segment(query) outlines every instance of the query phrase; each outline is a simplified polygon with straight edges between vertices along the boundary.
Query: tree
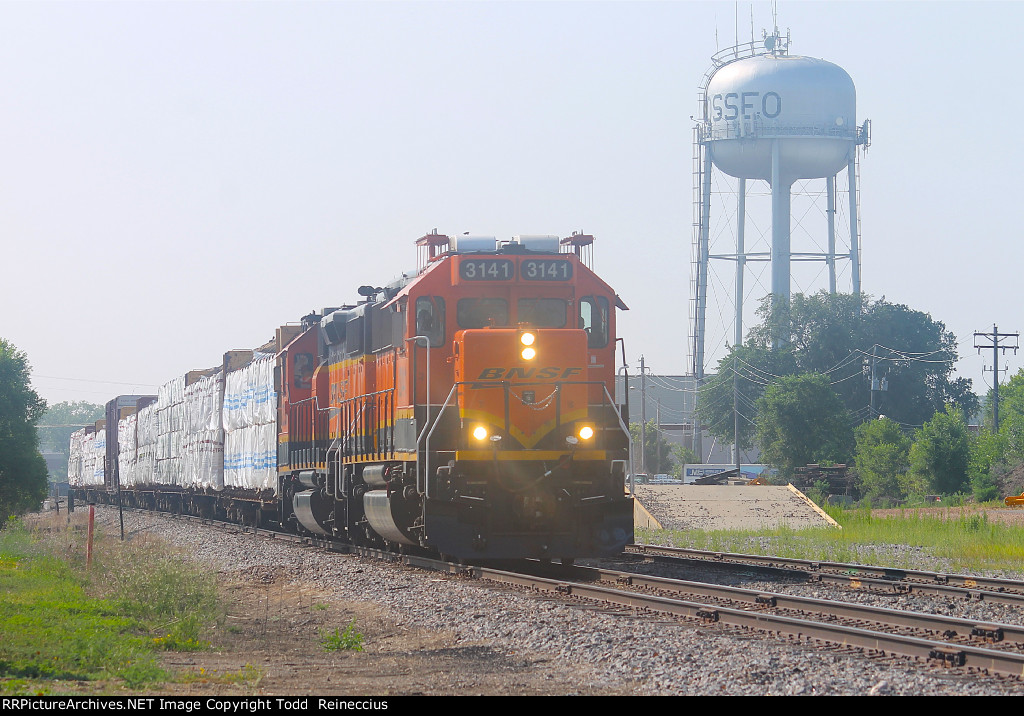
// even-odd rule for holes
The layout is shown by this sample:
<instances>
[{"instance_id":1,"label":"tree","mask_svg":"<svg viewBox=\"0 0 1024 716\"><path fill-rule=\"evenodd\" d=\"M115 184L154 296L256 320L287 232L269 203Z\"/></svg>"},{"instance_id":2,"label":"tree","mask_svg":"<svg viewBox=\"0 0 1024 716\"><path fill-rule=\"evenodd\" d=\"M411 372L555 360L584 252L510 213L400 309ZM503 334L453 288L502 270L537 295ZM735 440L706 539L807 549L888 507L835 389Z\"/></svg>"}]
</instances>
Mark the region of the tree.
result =
<instances>
[{"instance_id":1,"label":"tree","mask_svg":"<svg viewBox=\"0 0 1024 716\"><path fill-rule=\"evenodd\" d=\"M1016 418L1024 421L1024 369L1020 369L1005 383L999 385L999 413L1001 430L1006 421ZM994 425L994 392L990 389L987 394L982 413L982 424L991 429Z\"/></svg>"},{"instance_id":2,"label":"tree","mask_svg":"<svg viewBox=\"0 0 1024 716\"><path fill-rule=\"evenodd\" d=\"M719 362L716 376L701 388L697 408L697 418L710 432L724 441L733 442L737 427L733 409L734 403L734 376L739 417L738 424L738 442L741 449L749 449L753 445L756 429L754 420L757 401L763 396L765 388L780 377L798 373L797 362L789 346L774 350L766 346L749 344L734 347L730 353Z\"/></svg>"},{"instance_id":3,"label":"tree","mask_svg":"<svg viewBox=\"0 0 1024 716\"><path fill-rule=\"evenodd\" d=\"M45 497L48 489L46 464L39 452L36 424L46 410L46 403L30 386L30 368L26 356L6 340L0 338L0 519L35 509Z\"/></svg>"},{"instance_id":4,"label":"tree","mask_svg":"<svg viewBox=\"0 0 1024 716\"><path fill-rule=\"evenodd\" d=\"M848 412L832 388L827 377L819 374L810 373L801 375L784 377L767 387L757 405L758 412L756 436L764 461L779 469L781 478L791 477L795 468L809 464L827 462L846 463L853 450L853 436Z\"/></svg>"},{"instance_id":5,"label":"tree","mask_svg":"<svg viewBox=\"0 0 1024 716\"><path fill-rule=\"evenodd\" d=\"M909 456L912 441L903 431L899 424L887 418L864 422L855 429L856 448L854 460L859 488L863 496L872 500L885 499L900 499L906 497L906 475L910 469Z\"/></svg>"},{"instance_id":6,"label":"tree","mask_svg":"<svg viewBox=\"0 0 1024 716\"><path fill-rule=\"evenodd\" d=\"M41 448L61 453L65 458L65 465L69 454L71 434L82 427L91 425L104 417L104 407L84 401L62 402L49 407L37 425Z\"/></svg>"},{"instance_id":7,"label":"tree","mask_svg":"<svg viewBox=\"0 0 1024 716\"><path fill-rule=\"evenodd\" d=\"M956 337L928 314L882 300L873 301L869 296L821 292L813 295L794 294L789 306L777 307L766 297L758 311L761 322L751 328L745 345L735 347L718 364L717 375L701 388L697 410L698 418L719 438L733 442L733 358L739 378L740 443L746 448L753 433L749 427L755 422L754 405L766 386L782 376L811 372L825 374L851 414L862 420L883 414L905 425L921 425L950 401L970 414L977 410L978 400L968 379L952 377L957 344ZM888 390L874 392L874 412L872 412L871 368L880 382L884 380ZM788 340L773 348L778 329Z\"/></svg>"},{"instance_id":8,"label":"tree","mask_svg":"<svg viewBox=\"0 0 1024 716\"><path fill-rule=\"evenodd\" d=\"M699 457L692 449L679 444L674 444L670 446L674 463L671 469L671 474L677 478L682 479L683 475L683 469L686 464L695 464L701 462Z\"/></svg>"},{"instance_id":9,"label":"tree","mask_svg":"<svg viewBox=\"0 0 1024 716\"><path fill-rule=\"evenodd\" d=\"M978 502L997 498L1003 494L1002 478L1011 473L1024 462L1024 368L999 387L999 431L994 431L994 391L990 390L985 399L982 410L982 426L979 434L971 438L970 456L968 472L972 491Z\"/></svg>"},{"instance_id":10,"label":"tree","mask_svg":"<svg viewBox=\"0 0 1024 716\"><path fill-rule=\"evenodd\" d=\"M931 489L937 493L950 494L967 491L968 483L968 469L970 458L970 442L968 429L962 413L954 405L948 405L943 412L938 412L915 432L914 441L910 451L911 472L926 480Z\"/></svg>"},{"instance_id":11,"label":"tree","mask_svg":"<svg viewBox=\"0 0 1024 716\"><path fill-rule=\"evenodd\" d=\"M648 474L667 474L672 472L676 463L680 458L684 461L697 462L692 452L667 441L655 421L648 421L645 426L644 433L645 442L644 447L644 460L641 464L639 453L634 455L637 471L643 463ZM641 444L640 423L630 423L630 431L634 446L634 450L638 451Z\"/></svg>"}]
</instances>

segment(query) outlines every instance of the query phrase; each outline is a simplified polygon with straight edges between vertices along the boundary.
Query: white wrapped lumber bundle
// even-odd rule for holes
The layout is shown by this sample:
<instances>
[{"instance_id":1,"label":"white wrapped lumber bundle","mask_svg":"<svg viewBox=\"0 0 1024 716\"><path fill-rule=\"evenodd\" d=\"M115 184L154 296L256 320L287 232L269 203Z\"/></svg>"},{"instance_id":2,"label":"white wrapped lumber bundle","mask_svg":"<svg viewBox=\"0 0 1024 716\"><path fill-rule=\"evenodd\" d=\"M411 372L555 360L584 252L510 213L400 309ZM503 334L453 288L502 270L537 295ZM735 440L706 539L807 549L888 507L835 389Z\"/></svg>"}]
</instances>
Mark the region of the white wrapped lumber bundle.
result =
<instances>
[{"instance_id":1,"label":"white wrapped lumber bundle","mask_svg":"<svg viewBox=\"0 0 1024 716\"><path fill-rule=\"evenodd\" d=\"M225 382L223 409L224 445L224 486L255 490L276 489L277 465L277 397L273 387L274 355L257 353L248 365L227 375Z\"/></svg>"},{"instance_id":2,"label":"white wrapped lumber bundle","mask_svg":"<svg viewBox=\"0 0 1024 716\"><path fill-rule=\"evenodd\" d=\"M138 411L136 427L137 453L135 469L130 483L122 480L122 485L144 486L154 484L155 480L157 441L158 436L156 404L151 404Z\"/></svg>"},{"instance_id":3,"label":"white wrapped lumber bundle","mask_svg":"<svg viewBox=\"0 0 1024 716\"><path fill-rule=\"evenodd\" d=\"M184 421L181 444L181 484L186 487L222 489L224 485L224 430L222 424L222 408L224 397L224 377L221 372L211 376L203 377L186 387L184 393Z\"/></svg>"},{"instance_id":4,"label":"white wrapped lumber bundle","mask_svg":"<svg viewBox=\"0 0 1024 716\"><path fill-rule=\"evenodd\" d=\"M137 445L137 415L133 413L118 421L117 439L118 443L118 479L121 486L134 485L136 481L137 457L138 452Z\"/></svg>"},{"instance_id":5,"label":"white wrapped lumber bundle","mask_svg":"<svg viewBox=\"0 0 1024 716\"><path fill-rule=\"evenodd\" d=\"M85 455L86 430L83 428L72 433L69 447L68 478L69 484L76 487L84 485L83 474Z\"/></svg>"},{"instance_id":6,"label":"white wrapped lumber bundle","mask_svg":"<svg viewBox=\"0 0 1024 716\"><path fill-rule=\"evenodd\" d=\"M86 464L83 473L83 485L93 487L103 487L105 474L106 438L106 429L101 429L86 438L84 445L84 451L86 455Z\"/></svg>"},{"instance_id":7,"label":"white wrapped lumber bundle","mask_svg":"<svg viewBox=\"0 0 1024 716\"><path fill-rule=\"evenodd\" d=\"M156 406L157 418L157 434L156 467L154 475L154 483L166 485L181 485L181 442L184 423L184 407L185 375L165 383L159 388Z\"/></svg>"}]
</instances>

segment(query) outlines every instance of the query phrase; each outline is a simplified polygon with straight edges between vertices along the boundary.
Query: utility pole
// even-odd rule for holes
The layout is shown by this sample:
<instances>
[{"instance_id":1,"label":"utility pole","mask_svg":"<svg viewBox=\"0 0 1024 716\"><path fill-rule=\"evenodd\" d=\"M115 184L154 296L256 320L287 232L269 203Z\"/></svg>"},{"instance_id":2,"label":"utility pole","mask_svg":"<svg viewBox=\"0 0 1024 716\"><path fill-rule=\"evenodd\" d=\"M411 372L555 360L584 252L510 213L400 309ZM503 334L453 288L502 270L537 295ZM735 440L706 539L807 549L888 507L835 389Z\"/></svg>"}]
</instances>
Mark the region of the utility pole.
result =
<instances>
[{"instance_id":1,"label":"utility pole","mask_svg":"<svg viewBox=\"0 0 1024 716\"><path fill-rule=\"evenodd\" d=\"M999 375L998 358L1000 349L1004 352L1011 348L1016 355L1018 348L1019 333L1000 333L994 324L992 333L974 332L976 350L977 348L980 354L982 348L991 348L993 352L993 373L994 377L993 388L993 427L996 433L999 429L999 419L998 414L999 404L998 391ZM989 340L989 343L979 345L979 339ZM1004 345L1000 345L1000 338L1004 339ZM1009 345L1009 340L1013 338L1013 344Z\"/></svg>"},{"instance_id":2,"label":"utility pole","mask_svg":"<svg viewBox=\"0 0 1024 716\"><path fill-rule=\"evenodd\" d=\"M641 354L640 361L641 387L641 415L640 440L641 444L640 457L641 474L647 474L646 463L646 382L646 370L644 356Z\"/></svg>"},{"instance_id":3,"label":"utility pole","mask_svg":"<svg viewBox=\"0 0 1024 716\"><path fill-rule=\"evenodd\" d=\"M880 416L876 408L876 393L887 391L887 377L878 378L877 365L878 359L876 355L877 344L873 345L870 359L864 358L863 373L869 376L870 384L870 394L869 403L870 411L869 415L872 420Z\"/></svg>"},{"instance_id":4,"label":"utility pole","mask_svg":"<svg viewBox=\"0 0 1024 716\"><path fill-rule=\"evenodd\" d=\"M733 400L734 422L734 457L737 474L737 479L742 478L740 451L738 440L739 432L738 391L738 381L737 358L734 350L733 373Z\"/></svg>"},{"instance_id":5,"label":"utility pole","mask_svg":"<svg viewBox=\"0 0 1024 716\"><path fill-rule=\"evenodd\" d=\"M662 469L663 462L661 452L661 437L662 433L661 426L661 403L660 399L656 399L657 409L656 417L657 423L656 446L656 455L657 465L656 469Z\"/></svg>"}]
</instances>

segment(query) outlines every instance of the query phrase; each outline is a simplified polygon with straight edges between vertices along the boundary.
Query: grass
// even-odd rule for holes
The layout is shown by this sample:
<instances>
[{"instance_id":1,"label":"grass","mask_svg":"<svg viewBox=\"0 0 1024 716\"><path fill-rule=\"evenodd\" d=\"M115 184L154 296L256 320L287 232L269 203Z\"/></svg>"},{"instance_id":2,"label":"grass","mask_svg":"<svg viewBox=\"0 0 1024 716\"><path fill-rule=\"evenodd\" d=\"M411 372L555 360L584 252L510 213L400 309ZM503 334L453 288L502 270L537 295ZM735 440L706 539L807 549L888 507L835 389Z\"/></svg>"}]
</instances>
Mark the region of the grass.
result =
<instances>
[{"instance_id":1,"label":"grass","mask_svg":"<svg viewBox=\"0 0 1024 716\"><path fill-rule=\"evenodd\" d=\"M244 687L250 691L255 691L265 676L264 670L248 663L236 671L226 671L220 672L216 669L206 670L204 666L195 671L184 674L180 679L181 683L198 684L205 684L210 683L235 685Z\"/></svg>"},{"instance_id":2,"label":"grass","mask_svg":"<svg viewBox=\"0 0 1024 716\"><path fill-rule=\"evenodd\" d=\"M905 515L894 517L873 515L870 508L845 510L830 507L826 510L844 529L816 528L797 530L785 528L757 531L712 531L637 530L637 541L714 551L768 554L784 557L926 569L940 569L951 572L1001 572L1024 577L1024 528L990 521L982 513L946 518L907 511Z\"/></svg>"},{"instance_id":3,"label":"grass","mask_svg":"<svg viewBox=\"0 0 1024 716\"><path fill-rule=\"evenodd\" d=\"M174 678L160 666L159 650L195 650L208 646L201 638L204 628L220 619L215 581L209 574L203 574L142 539L125 543L99 534L95 540L94 562L86 569L82 534L63 530L34 533L14 521L0 531L0 693L48 693L51 689L63 690L72 681L108 681L114 686L135 689Z\"/></svg>"}]
</instances>

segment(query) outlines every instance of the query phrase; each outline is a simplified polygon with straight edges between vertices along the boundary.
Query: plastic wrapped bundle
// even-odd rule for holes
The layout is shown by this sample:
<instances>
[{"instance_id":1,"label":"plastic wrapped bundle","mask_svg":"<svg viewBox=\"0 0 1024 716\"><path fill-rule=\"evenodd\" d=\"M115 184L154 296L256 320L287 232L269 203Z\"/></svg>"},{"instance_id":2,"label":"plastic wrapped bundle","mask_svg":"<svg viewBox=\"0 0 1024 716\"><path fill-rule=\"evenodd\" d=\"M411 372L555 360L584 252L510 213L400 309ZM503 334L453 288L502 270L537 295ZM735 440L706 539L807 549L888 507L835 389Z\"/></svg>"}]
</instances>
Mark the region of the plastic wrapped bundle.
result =
<instances>
[{"instance_id":1,"label":"plastic wrapped bundle","mask_svg":"<svg viewBox=\"0 0 1024 716\"><path fill-rule=\"evenodd\" d=\"M78 474L78 485L83 486L91 484L93 468L95 461L93 450L93 445L95 438L95 433L89 433L83 436L81 443L81 448L82 454Z\"/></svg>"},{"instance_id":2,"label":"plastic wrapped bundle","mask_svg":"<svg viewBox=\"0 0 1024 716\"><path fill-rule=\"evenodd\" d=\"M225 381L223 411L224 443L224 486L259 490L276 488L277 466L277 429L276 394L273 387L274 355L257 353L249 364L239 370L228 374Z\"/></svg>"},{"instance_id":3,"label":"plastic wrapped bundle","mask_svg":"<svg viewBox=\"0 0 1024 716\"><path fill-rule=\"evenodd\" d=\"M184 486L194 488L210 488L219 490L224 488L224 436L222 431L202 431L197 433L187 433L182 437L181 481Z\"/></svg>"},{"instance_id":4,"label":"plastic wrapped bundle","mask_svg":"<svg viewBox=\"0 0 1024 716\"><path fill-rule=\"evenodd\" d=\"M265 353L255 353L252 360L245 367L228 374L225 384L223 407L223 426L225 430L231 430L276 422L276 394L273 387L273 377L274 355Z\"/></svg>"},{"instance_id":5,"label":"plastic wrapped bundle","mask_svg":"<svg viewBox=\"0 0 1024 716\"><path fill-rule=\"evenodd\" d=\"M132 414L120 420L118 426L117 438L118 442L118 479L121 486L134 485L136 480L135 476L137 461L137 414Z\"/></svg>"},{"instance_id":6,"label":"plastic wrapped bundle","mask_svg":"<svg viewBox=\"0 0 1024 716\"><path fill-rule=\"evenodd\" d=\"M83 485L84 445L86 437L86 430L83 428L72 433L70 438L68 468L68 480L70 485L75 487Z\"/></svg>"},{"instance_id":7,"label":"plastic wrapped bundle","mask_svg":"<svg viewBox=\"0 0 1024 716\"><path fill-rule=\"evenodd\" d=\"M156 406L157 420L156 467L154 474L154 483L168 485L181 485L181 467L180 460L182 431L184 426L184 409L185 375L165 383L159 388Z\"/></svg>"},{"instance_id":8,"label":"plastic wrapped bundle","mask_svg":"<svg viewBox=\"0 0 1024 716\"><path fill-rule=\"evenodd\" d=\"M211 376L203 377L186 388L185 395L185 431L190 432L197 432L223 429L221 416L224 397L224 374L219 372Z\"/></svg>"},{"instance_id":9,"label":"plastic wrapped bundle","mask_svg":"<svg viewBox=\"0 0 1024 716\"><path fill-rule=\"evenodd\" d=\"M89 445L91 456L90 462L91 474L84 474L85 484L89 486L103 486L105 482L106 433L106 429L101 429L93 435Z\"/></svg>"},{"instance_id":10,"label":"plastic wrapped bundle","mask_svg":"<svg viewBox=\"0 0 1024 716\"><path fill-rule=\"evenodd\" d=\"M196 380L186 388L184 394L184 427L181 438L181 484L188 487L222 489L224 485L224 437L221 415L224 393L224 379L221 373Z\"/></svg>"},{"instance_id":11,"label":"plastic wrapped bundle","mask_svg":"<svg viewBox=\"0 0 1024 716\"><path fill-rule=\"evenodd\" d=\"M136 436L137 440L137 453L133 485L145 486L155 483L156 458L158 434L157 427L157 415L155 403L141 409L137 414Z\"/></svg>"},{"instance_id":12,"label":"plastic wrapped bundle","mask_svg":"<svg viewBox=\"0 0 1024 716\"><path fill-rule=\"evenodd\" d=\"M259 490L268 489L276 489L277 463L277 429L276 422L235 429L225 433L224 454L224 473L226 486Z\"/></svg>"}]
</instances>

